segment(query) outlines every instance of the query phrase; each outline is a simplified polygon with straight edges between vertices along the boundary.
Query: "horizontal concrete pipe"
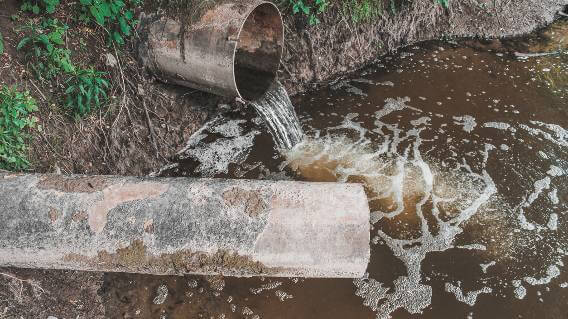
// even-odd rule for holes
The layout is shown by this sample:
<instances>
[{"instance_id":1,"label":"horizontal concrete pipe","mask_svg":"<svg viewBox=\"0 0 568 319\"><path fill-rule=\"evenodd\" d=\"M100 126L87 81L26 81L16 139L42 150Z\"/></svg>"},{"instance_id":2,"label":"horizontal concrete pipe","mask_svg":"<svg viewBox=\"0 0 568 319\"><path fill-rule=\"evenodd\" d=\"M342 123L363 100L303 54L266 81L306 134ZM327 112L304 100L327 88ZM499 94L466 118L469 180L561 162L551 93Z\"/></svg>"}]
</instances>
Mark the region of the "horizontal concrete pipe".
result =
<instances>
[{"instance_id":1,"label":"horizontal concrete pipe","mask_svg":"<svg viewBox=\"0 0 568 319\"><path fill-rule=\"evenodd\" d=\"M363 187L357 184L350 184L179 178L146 178L103 176L28 175L0 173L0 265L27 268L68 269L92 271L145 273L163 275L202 274L220 274L234 276L317 277L362 277L369 261L369 209Z\"/></svg>"},{"instance_id":2,"label":"horizontal concrete pipe","mask_svg":"<svg viewBox=\"0 0 568 319\"><path fill-rule=\"evenodd\" d=\"M145 17L140 32L148 39L140 45L139 54L145 66L160 79L165 82L169 82L232 98L238 97L246 101L255 100L263 95L274 80L280 63L284 42L284 35L282 18L278 9L274 4L264 1L242 1L225 2L203 13L199 19L190 23L167 17Z\"/></svg>"}]
</instances>

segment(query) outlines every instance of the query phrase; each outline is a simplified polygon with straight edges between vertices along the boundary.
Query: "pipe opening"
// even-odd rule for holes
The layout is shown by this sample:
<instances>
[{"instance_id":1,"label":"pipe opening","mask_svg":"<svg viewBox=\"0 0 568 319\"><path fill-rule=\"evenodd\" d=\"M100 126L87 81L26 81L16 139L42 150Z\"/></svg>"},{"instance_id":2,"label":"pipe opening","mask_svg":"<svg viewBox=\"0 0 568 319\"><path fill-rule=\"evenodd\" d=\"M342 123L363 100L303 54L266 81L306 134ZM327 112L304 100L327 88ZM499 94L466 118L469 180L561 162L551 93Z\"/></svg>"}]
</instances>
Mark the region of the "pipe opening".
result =
<instances>
[{"instance_id":1,"label":"pipe opening","mask_svg":"<svg viewBox=\"0 0 568 319\"><path fill-rule=\"evenodd\" d=\"M234 72L236 88L243 99L250 101L261 97L269 88L272 82L275 80L281 59L283 46L283 25L281 16L279 10L272 3L263 3L255 8L246 19L239 34L238 43L235 54Z\"/></svg>"}]
</instances>

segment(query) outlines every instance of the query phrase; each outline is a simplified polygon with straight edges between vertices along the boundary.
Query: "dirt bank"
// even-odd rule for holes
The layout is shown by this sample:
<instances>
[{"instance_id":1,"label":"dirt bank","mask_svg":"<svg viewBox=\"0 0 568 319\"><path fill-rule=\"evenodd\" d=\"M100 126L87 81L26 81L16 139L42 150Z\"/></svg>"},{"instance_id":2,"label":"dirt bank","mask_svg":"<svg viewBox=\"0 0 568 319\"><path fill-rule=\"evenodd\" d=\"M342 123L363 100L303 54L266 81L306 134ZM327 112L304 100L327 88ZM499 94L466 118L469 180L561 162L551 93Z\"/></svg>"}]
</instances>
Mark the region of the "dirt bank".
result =
<instances>
[{"instance_id":1,"label":"dirt bank","mask_svg":"<svg viewBox=\"0 0 568 319\"><path fill-rule=\"evenodd\" d=\"M39 118L42 129L35 131L30 154L33 170L44 172L100 174L144 175L162 168L175 153L183 147L185 142L215 111L218 104L232 102L189 89L164 85L156 81L138 65L134 47L136 37L118 50L107 45L104 32L96 27L85 26L68 15L74 10L74 2L64 0L53 15L70 26L66 38L66 45L79 65L92 66L107 72L112 84L111 99L108 107L80 120L73 119L62 107L63 79L58 78L48 83L37 81L25 63L24 52L14 49L24 33L16 31L30 16L19 11L20 0L2 0L3 13L0 17L0 31L5 39L5 53L0 56L0 84L16 85L20 88L29 90L39 103ZM340 1L332 1L327 10L319 15L320 23L314 26L309 25L307 17L300 14L293 15L290 7L282 8L285 20L286 46L279 76L291 95L299 93L361 67L383 54L422 40L468 36L501 37L524 34L552 22L558 11L568 4L568 0L519 1L501 0L468 0L450 1L449 9L445 9L434 0L400 1L395 12L384 9L383 14L367 23L354 23ZM108 63L114 58L117 63Z\"/></svg>"},{"instance_id":2,"label":"dirt bank","mask_svg":"<svg viewBox=\"0 0 568 319\"><path fill-rule=\"evenodd\" d=\"M396 50L401 47L425 40L462 37L500 38L526 34L551 23L568 4L568 0L545 0L541 1L521 0L517 1L501 0L462 0L449 2L449 9L443 9L436 1L420 0L404 3L398 13L382 15L377 21L356 25L351 22L349 17L344 15L341 6L332 6L321 19L321 24L314 26L308 26L305 20L296 16L285 15L286 33L286 45L280 77L290 93L294 94L312 87L317 83L332 80L338 76L362 67L377 57Z\"/></svg>"}]
</instances>

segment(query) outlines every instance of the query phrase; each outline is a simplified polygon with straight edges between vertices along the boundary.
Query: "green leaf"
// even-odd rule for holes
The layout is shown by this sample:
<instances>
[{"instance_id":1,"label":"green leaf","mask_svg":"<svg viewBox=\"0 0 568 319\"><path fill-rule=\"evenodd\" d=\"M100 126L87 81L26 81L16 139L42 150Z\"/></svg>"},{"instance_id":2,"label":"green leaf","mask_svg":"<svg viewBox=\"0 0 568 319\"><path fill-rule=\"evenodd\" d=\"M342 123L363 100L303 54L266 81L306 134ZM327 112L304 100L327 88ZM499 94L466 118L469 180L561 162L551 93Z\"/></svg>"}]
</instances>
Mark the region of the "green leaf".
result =
<instances>
[{"instance_id":1,"label":"green leaf","mask_svg":"<svg viewBox=\"0 0 568 319\"><path fill-rule=\"evenodd\" d=\"M31 41L31 38L27 37L26 37L22 39L18 44L16 48L18 50L22 49L27 43Z\"/></svg>"},{"instance_id":2,"label":"green leaf","mask_svg":"<svg viewBox=\"0 0 568 319\"><path fill-rule=\"evenodd\" d=\"M113 34L113 39L116 43L120 45L124 44L124 41L122 37L118 32L114 31Z\"/></svg>"},{"instance_id":3,"label":"green leaf","mask_svg":"<svg viewBox=\"0 0 568 319\"><path fill-rule=\"evenodd\" d=\"M134 16L134 14L131 10L127 10L124 14L124 17L128 20L132 20Z\"/></svg>"},{"instance_id":4,"label":"green leaf","mask_svg":"<svg viewBox=\"0 0 568 319\"><path fill-rule=\"evenodd\" d=\"M32 8L32 12L35 14L39 14L40 10L39 6L35 5L33 5Z\"/></svg>"},{"instance_id":5,"label":"green leaf","mask_svg":"<svg viewBox=\"0 0 568 319\"><path fill-rule=\"evenodd\" d=\"M89 8L90 11L93 16L98 24L102 26L104 26L105 20L103 15L100 11L98 7L91 5Z\"/></svg>"},{"instance_id":6,"label":"green leaf","mask_svg":"<svg viewBox=\"0 0 568 319\"><path fill-rule=\"evenodd\" d=\"M126 5L125 4L122 0L114 0L113 2L117 7L122 8Z\"/></svg>"},{"instance_id":7,"label":"green leaf","mask_svg":"<svg viewBox=\"0 0 568 319\"><path fill-rule=\"evenodd\" d=\"M99 7L100 12L101 12L104 17L111 17L112 14L111 9L108 3L106 2L102 2Z\"/></svg>"},{"instance_id":8,"label":"green leaf","mask_svg":"<svg viewBox=\"0 0 568 319\"><path fill-rule=\"evenodd\" d=\"M85 6L87 6L92 4L92 0L81 0L79 1L80 3L81 4Z\"/></svg>"},{"instance_id":9,"label":"green leaf","mask_svg":"<svg viewBox=\"0 0 568 319\"><path fill-rule=\"evenodd\" d=\"M2 34L0 32L0 55L4 53L4 42Z\"/></svg>"},{"instance_id":10,"label":"green leaf","mask_svg":"<svg viewBox=\"0 0 568 319\"><path fill-rule=\"evenodd\" d=\"M300 10L300 6L299 2L297 2L293 5L292 10L293 14L297 14Z\"/></svg>"},{"instance_id":11,"label":"green leaf","mask_svg":"<svg viewBox=\"0 0 568 319\"><path fill-rule=\"evenodd\" d=\"M130 29L131 29L127 22L124 18L125 17L120 17L119 20L119 24L121 32L125 35L128 36L130 35Z\"/></svg>"}]
</instances>

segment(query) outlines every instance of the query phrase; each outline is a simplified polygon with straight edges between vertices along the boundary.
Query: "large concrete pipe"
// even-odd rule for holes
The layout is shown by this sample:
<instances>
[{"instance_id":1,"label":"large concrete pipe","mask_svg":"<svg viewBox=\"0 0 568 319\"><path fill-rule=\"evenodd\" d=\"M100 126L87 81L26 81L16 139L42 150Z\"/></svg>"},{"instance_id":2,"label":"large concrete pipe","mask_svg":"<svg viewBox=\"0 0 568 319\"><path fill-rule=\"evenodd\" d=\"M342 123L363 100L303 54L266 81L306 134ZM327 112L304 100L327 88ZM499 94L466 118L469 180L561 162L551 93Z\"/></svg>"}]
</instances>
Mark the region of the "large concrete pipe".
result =
<instances>
[{"instance_id":1,"label":"large concrete pipe","mask_svg":"<svg viewBox=\"0 0 568 319\"><path fill-rule=\"evenodd\" d=\"M143 62L156 76L162 80L228 97L239 97L245 100L253 100L262 96L274 80L280 63L284 42L282 18L278 9L274 4L264 1L248 1L242 0L223 3L203 13L200 18L190 23L167 17L153 17L143 19L141 32L147 39L140 47L139 52Z\"/></svg>"},{"instance_id":2,"label":"large concrete pipe","mask_svg":"<svg viewBox=\"0 0 568 319\"><path fill-rule=\"evenodd\" d=\"M323 277L361 277L365 272L369 259L369 210L365 193L361 185L349 184L178 178L148 178L97 176L25 175L0 173L0 266L159 274L220 274L234 276Z\"/></svg>"}]
</instances>

